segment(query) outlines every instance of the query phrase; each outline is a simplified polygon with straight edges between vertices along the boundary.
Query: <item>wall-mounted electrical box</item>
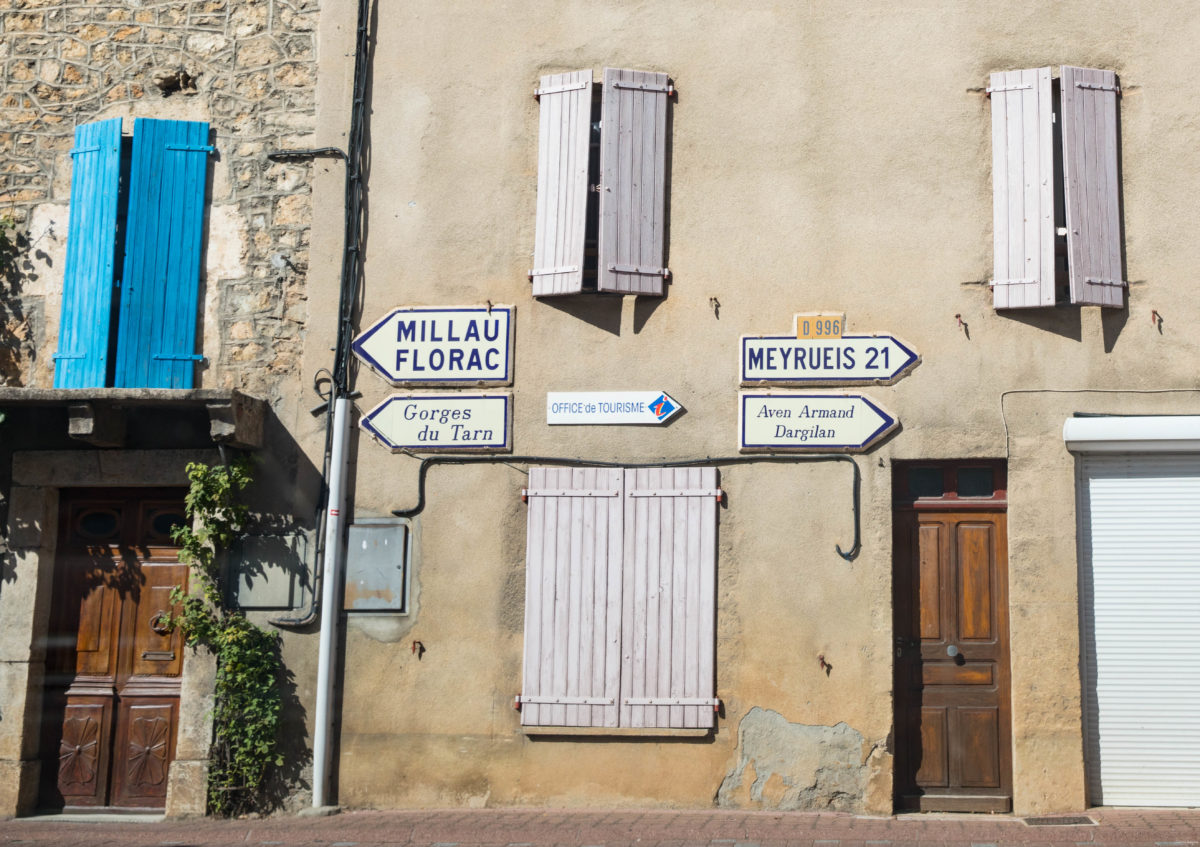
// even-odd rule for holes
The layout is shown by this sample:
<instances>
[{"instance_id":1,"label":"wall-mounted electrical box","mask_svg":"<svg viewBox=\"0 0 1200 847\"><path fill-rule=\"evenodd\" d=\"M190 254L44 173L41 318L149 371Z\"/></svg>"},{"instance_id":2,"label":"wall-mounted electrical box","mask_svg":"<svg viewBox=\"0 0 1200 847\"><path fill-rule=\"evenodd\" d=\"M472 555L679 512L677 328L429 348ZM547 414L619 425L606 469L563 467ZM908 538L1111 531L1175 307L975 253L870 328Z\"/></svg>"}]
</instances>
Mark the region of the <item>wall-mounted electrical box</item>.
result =
<instances>
[{"instance_id":1,"label":"wall-mounted electrical box","mask_svg":"<svg viewBox=\"0 0 1200 847\"><path fill-rule=\"evenodd\" d=\"M379 519L359 519L348 528L343 609L354 612L382 612L405 613L408 608L409 564L411 557L411 535L407 521L383 518Z\"/></svg>"}]
</instances>

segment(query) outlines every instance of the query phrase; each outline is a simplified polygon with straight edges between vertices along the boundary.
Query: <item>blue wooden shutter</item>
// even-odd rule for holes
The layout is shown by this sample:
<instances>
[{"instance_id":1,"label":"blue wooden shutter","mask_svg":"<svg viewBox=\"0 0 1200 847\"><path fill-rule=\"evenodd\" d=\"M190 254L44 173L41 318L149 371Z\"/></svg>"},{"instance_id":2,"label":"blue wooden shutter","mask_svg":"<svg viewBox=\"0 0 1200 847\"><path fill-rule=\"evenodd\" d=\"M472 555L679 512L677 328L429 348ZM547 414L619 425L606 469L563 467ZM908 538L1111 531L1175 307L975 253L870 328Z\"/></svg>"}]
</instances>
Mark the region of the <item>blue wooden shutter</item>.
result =
<instances>
[{"instance_id":1,"label":"blue wooden shutter","mask_svg":"<svg viewBox=\"0 0 1200 847\"><path fill-rule=\"evenodd\" d=\"M206 185L209 124L202 122L138 119L135 123L118 338L115 385L121 387L190 388L194 385L194 363L203 357L195 353L199 282Z\"/></svg>"},{"instance_id":2,"label":"blue wooden shutter","mask_svg":"<svg viewBox=\"0 0 1200 847\"><path fill-rule=\"evenodd\" d=\"M73 168L62 306L57 351L55 355L55 388L89 388L105 386L110 333L120 170L121 118L78 126L75 132L75 147L72 151Z\"/></svg>"}]
</instances>

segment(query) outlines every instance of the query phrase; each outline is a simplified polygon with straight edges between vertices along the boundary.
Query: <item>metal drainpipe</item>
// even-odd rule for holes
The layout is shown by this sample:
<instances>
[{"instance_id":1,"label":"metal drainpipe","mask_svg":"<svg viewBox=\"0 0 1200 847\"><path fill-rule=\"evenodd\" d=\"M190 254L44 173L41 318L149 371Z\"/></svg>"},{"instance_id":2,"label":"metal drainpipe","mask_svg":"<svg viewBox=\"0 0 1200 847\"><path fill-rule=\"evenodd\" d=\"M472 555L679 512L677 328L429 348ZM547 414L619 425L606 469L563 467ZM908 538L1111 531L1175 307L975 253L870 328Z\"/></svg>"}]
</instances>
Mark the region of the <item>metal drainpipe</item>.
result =
<instances>
[{"instance_id":1,"label":"metal drainpipe","mask_svg":"<svg viewBox=\"0 0 1200 847\"><path fill-rule=\"evenodd\" d=\"M339 620L338 595L345 550L342 536L343 516L346 501L345 482L349 444L351 409L352 401L345 396L334 400L333 442L330 465L329 493L325 527L325 555L322 585L322 610L320 631L313 756L313 807L326 806L329 765L331 758L330 738L333 731L334 660L337 649L337 628Z\"/></svg>"},{"instance_id":2,"label":"metal drainpipe","mask_svg":"<svg viewBox=\"0 0 1200 847\"><path fill-rule=\"evenodd\" d=\"M337 332L331 396L333 420L325 530L325 552L322 571L322 602L313 751L313 808L325 806L331 793L330 766L332 759L334 712L332 706L337 674L336 660L337 628L341 617L338 599L345 553L343 533L353 396L350 386L351 345L354 334L354 307L362 268L361 241L363 206L363 153L367 90L371 59L368 29L373 0L359 0L357 22L353 90L346 164L345 226Z\"/></svg>"}]
</instances>

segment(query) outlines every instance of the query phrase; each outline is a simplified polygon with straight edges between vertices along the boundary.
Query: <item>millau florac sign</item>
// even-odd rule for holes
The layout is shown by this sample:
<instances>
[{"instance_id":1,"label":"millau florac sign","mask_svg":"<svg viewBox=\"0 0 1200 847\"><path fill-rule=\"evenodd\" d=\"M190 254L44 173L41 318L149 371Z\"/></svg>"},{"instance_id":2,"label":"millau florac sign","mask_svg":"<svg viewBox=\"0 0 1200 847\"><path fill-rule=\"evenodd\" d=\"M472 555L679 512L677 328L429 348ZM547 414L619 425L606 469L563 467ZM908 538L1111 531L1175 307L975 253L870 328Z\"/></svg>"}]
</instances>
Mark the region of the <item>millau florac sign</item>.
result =
<instances>
[{"instance_id":1,"label":"millau florac sign","mask_svg":"<svg viewBox=\"0 0 1200 847\"><path fill-rule=\"evenodd\" d=\"M465 306L461 307L402 307L394 309L358 336L352 344L353 351L368 366L393 386L424 386L511 385L513 378L513 340L514 306Z\"/></svg>"}]
</instances>

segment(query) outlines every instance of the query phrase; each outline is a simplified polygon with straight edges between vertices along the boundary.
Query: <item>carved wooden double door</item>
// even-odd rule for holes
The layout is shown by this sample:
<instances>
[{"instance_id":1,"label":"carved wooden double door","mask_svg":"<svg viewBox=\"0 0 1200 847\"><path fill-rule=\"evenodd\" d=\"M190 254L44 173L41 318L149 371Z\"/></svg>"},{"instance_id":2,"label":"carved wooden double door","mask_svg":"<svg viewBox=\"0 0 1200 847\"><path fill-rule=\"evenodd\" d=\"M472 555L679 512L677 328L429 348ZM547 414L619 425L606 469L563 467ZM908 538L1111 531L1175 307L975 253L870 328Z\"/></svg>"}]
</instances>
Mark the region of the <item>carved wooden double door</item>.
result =
<instances>
[{"instance_id":1,"label":"carved wooden double door","mask_svg":"<svg viewBox=\"0 0 1200 847\"><path fill-rule=\"evenodd\" d=\"M187 569L177 561L178 550L170 536L171 529L184 520L182 491L155 489L63 491L47 659L43 736L42 805L51 808L76 807L161 808L165 804L168 767L174 756L183 656L182 637L165 626L172 607L169 596L175 585L186 585Z\"/></svg>"}]
</instances>

